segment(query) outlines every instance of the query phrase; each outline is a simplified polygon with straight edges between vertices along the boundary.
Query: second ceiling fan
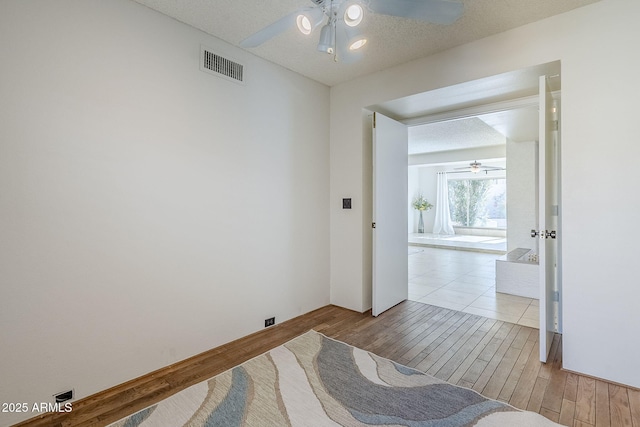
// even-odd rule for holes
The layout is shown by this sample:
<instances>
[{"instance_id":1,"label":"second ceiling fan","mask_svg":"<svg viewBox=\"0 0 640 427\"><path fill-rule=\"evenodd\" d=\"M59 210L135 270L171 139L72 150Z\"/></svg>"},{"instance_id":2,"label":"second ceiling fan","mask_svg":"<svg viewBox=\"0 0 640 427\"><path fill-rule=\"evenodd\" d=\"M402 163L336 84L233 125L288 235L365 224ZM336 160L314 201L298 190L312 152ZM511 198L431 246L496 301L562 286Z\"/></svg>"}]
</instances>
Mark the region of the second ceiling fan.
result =
<instances>
[{"instance_id":1,"label":"second ceiling fan","mask_svg":"<svg viewBox=\"0 0 640 427\"><path fill-rule=\"evenodd\" d=\"M501 170L505 170L505 168L494 166L484 166L480 163L476 161L469 163L469 166L465 167L458 168L454 168L454 171L459 172L467 172L478 173L482 171L486 173L488 172Z\"/></svg>"}]
</instances>

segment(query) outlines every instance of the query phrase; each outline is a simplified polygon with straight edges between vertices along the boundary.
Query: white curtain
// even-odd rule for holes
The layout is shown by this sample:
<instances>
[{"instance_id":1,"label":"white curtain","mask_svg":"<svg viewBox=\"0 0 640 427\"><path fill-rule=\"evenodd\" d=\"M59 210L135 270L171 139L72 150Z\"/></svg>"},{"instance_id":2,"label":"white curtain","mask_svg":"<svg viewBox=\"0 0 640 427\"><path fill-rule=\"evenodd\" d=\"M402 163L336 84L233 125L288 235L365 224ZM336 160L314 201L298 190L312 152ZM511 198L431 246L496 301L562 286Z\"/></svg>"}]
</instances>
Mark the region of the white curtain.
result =
<instances>
[{"instance_id":1,"label":"white curtain","mask_svg":"<svg viewBox=\"0 0 640 427\"><path fill-rule=\"evenodd\" d=\"M439 172L437 175L437 194L435 208L435 218L433 230L433 234L438 234L451 235L455 234L450 214L449 206L448 185L446 172Z\"/></svg>"}]
</instances>

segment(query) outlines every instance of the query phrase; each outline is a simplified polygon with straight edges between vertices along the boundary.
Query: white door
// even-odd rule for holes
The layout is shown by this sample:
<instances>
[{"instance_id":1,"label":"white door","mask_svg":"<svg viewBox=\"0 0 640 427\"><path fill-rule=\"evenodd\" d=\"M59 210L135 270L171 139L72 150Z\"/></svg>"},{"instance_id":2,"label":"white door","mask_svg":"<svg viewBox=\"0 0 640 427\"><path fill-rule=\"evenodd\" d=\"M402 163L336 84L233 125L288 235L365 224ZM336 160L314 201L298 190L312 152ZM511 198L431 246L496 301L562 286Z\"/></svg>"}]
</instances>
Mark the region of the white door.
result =
<instances>
[{"instance_id":1,"label":"white door","mask_svg":"<svg viewBox=\"0 0 640 427\"><path fill-rule=\"evenodd\" d=\"M557 260L558 191L557 144L557 121L554 121L553 100L547 81L546 76L541 76L539 81L540 99L539 109L540 113L539 122L540 126L538 156L539 176L538 213L539 252L540 306L540 360L546 363L548 358L554 334L557 329L558 302L559 297L556 272Z\"/></svg>"},{"instance_id":2,"label":"white door","mask_svg":"<svg viewBox=\"0 0 640 427\"><path fill-rule=\"evenodd\" d=\"M374 112L373 123L373 243L372 277L372 315L376 316L408 298L408 220L407 216L408 204L408 133L406 125Z\"/></svg>"}]
</instances>

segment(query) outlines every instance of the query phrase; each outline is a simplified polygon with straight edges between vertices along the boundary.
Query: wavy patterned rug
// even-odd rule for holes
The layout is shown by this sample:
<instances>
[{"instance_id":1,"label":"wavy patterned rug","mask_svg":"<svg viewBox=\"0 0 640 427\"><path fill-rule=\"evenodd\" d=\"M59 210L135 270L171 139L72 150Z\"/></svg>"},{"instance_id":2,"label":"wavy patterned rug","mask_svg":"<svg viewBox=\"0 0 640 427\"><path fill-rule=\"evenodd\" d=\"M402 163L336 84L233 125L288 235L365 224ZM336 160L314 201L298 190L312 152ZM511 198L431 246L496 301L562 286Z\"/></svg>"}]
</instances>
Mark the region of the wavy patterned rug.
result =
<instances>
[{"instance_id":1,"label":"wavy patterned rug","mask_svg":"<svg viewBox=\"0 0 640 427\"><path fill-rule=\"evenodd\" d=\"M291 341L211 379L195 385L153 406L111 425L112 427L155 426L258 426L376 426L447 427L468 426L541 427L558 425L535 413L521 411L503 403L487 399L471 390L455 386L373 354L326 337L314 331L310 331Z\"/></svg>"}]
</instances>

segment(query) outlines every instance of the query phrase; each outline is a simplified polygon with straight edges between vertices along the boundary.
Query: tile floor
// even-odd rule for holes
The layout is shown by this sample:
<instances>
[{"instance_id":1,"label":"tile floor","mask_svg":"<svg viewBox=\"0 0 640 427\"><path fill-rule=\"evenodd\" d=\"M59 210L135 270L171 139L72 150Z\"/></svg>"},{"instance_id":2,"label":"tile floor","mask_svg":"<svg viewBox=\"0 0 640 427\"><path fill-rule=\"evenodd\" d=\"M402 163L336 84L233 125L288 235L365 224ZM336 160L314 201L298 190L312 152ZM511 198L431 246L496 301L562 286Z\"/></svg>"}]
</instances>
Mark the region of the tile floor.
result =
<instances>
[{"instance_id":1,"label":"tile floor","mask_svg":"<svg viewBox=\"0 0 640 427\"><path fill-rule=\"evenodd\" d=\"M409 300L416 301L508 322L538 328L538 300L495 292L495 259L501 255L468 251L416 246L409 245Z\"/></svg>"}]
</instances>

